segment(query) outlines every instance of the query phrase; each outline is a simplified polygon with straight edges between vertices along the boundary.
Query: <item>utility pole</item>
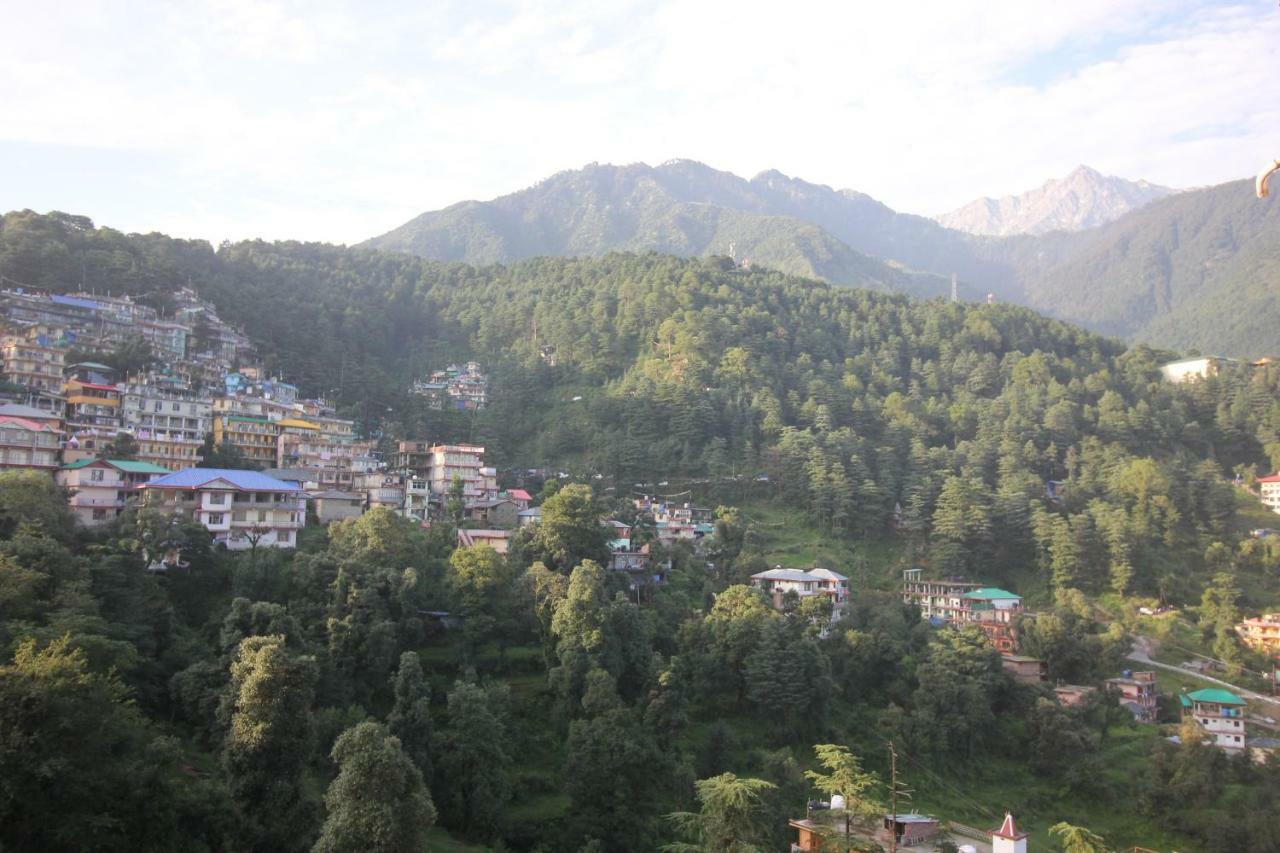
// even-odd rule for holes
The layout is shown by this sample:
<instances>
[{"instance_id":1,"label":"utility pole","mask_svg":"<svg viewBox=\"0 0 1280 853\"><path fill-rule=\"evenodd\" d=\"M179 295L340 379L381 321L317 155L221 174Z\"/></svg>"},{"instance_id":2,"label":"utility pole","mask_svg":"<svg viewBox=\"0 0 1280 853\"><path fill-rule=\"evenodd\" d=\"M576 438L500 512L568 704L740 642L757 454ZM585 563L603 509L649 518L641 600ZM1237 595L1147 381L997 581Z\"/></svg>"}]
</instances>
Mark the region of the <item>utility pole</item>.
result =
<instances>
[{"instance_id":1,"label":"utility pole","mask_svg":"<svg viewBox=\"0 0 1280 853\"><path fill-rule=\"evenodd\" d=\"M958 302L958 289L957 274L953 272L951 276L951 302Z\"/></svg>"},{"instance_id":2,"label":"utility pole","mask_svg":"<svg viewBox=\"0 0 1280 853\"><path fill-rule=\"evenodd\" d=\"M889 746L891 761L891 802L890 849L890 853L896 853L897 847L897 799L898 791L896 765L896 751L891 740ZM955 279L953 273L953 299L954 301Z\"/></svg>"},{"instance_id":3,"label":"utility pole","mask_svg":"<svg viewBox=\"0 0 1280 853\"><path fill-rule=\"evenodd\" d=\"M889 750L891 761L891 786L890 795L891 799L890 832L890 853L897 853L898 801L899 797L910 801L912 793L911 789L900 787L896 767L897 754L893 742L889 741Z\"/></svg>"}]
</instances>

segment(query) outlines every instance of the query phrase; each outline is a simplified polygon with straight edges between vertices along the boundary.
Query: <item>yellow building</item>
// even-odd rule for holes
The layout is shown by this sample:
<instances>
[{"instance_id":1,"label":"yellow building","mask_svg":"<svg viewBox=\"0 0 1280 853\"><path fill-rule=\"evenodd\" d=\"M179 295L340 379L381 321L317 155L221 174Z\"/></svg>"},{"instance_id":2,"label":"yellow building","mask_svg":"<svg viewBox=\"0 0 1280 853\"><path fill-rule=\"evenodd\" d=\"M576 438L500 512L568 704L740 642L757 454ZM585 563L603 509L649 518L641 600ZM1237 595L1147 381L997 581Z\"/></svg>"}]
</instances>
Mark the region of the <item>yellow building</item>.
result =
<instances>
[{"instance_id":1,"label":"yellow building","mask_svg":"<svg viewBox=\"0 0 1280 853\"><path fill-rule=\"evenodd\" d=\"M1271 613L1260 616L1246 619L1236 626L1236 630L1244 643L1257 651L1270 654L1280 654L1280 613Z\"/></svg>"},{"instance_id":2,"label":"yellow building","mask_svg":"<svg viewBox=\"0 0 1280 853\"><path fill-rule=\"evenodd\" d=\"M219 412L214 416L213 423L214 442L217 447L227 443L240 450L247 460L265 467L272 467L276 464L278 440L282 429L282 421L271 421L265 418Z\"/></svg>"}]
</instances>

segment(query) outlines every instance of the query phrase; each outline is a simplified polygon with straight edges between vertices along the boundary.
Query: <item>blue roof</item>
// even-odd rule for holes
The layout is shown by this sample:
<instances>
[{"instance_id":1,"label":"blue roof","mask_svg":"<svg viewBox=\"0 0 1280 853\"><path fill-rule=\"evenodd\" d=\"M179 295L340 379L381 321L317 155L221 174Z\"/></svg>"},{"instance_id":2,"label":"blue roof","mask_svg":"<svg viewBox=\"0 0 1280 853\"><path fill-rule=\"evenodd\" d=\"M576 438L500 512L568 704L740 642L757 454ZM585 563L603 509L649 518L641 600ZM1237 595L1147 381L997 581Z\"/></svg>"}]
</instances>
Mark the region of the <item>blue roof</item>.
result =
<instances>
[{"instance_id":1,"label":"blue roof","mask_svg":"<svg viewBox=\"0 0 1280 853\"><path fill-rule=\"evenodd\" d=\"M102 306L95 301L87 299L73 297L54 294L50 296L50 301L56 304L59 304L84 308L92 310L99 310Z\"/></svg>"},{"instance_id":2,"label":"blue roof","mask_svg":"<svg viewBox=\"0 0 1280 853\"><path fill-rule=\"evenodd\" d=\"M280 480L257 471L230 469L190 468L160 477L145 484L144 488L198 488L212 481L220 479L229 482L238 489L250 491L293 492L302 492L302 488L296 482Z\"/></svg>"}]
</instances>

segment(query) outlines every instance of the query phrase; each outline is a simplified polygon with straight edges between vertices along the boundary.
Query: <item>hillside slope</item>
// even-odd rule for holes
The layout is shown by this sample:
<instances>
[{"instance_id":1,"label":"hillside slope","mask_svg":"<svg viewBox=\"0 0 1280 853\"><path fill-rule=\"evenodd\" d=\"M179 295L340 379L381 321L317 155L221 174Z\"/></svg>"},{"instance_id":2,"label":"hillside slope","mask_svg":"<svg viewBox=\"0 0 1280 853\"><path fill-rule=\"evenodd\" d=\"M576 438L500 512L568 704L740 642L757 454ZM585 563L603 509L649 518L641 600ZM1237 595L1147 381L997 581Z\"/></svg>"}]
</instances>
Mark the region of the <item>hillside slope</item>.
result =
<instances>
[{"instance_id":1,"label":"hillside slope","mask_svg":"<svg viewBox=\"0 0 1280 853\"><path fill-rule=\"evenodd\" d=\"M467 202L423 215L364 245L442 260L491 263L536 256L596 256L612 250L653 251L689 256L727 253L732 242L739 257L795 275L926 296L947 293L949 275L958 274L962 299L979 300L989 293L1102 333L1171 348L1195 348L1242 356L1276 351L1275 320L1280 319L1272 293L1280 282L1275 246L1277 208L1274 200L1260 202L1243 181L1166 196L1096 228L999 237L967 234L923 217L899 213L862 193L825 187L769 170L749 180L683 159L655 167L595 165L556 175L531 188L488 202ZM1105 212L1109 216L1163 188L1136 185L1142 192L1127 200L1095 201L1055 213L1083 225ZM1074 177L1095 184L1090 174Z\"/></svg>"}]
</instances>

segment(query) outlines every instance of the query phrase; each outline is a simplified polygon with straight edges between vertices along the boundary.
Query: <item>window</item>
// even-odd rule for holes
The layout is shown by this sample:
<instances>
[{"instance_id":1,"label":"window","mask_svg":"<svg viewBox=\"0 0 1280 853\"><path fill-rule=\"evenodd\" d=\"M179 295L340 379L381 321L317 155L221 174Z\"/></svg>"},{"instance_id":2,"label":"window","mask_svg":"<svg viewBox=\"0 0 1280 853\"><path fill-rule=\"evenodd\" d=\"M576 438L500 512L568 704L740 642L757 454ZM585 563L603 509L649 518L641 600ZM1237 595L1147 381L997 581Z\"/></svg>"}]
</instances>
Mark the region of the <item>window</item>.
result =
<instances>
[{"instance_id":1,"label":"window","mask_svg":"<svg viewBox=\"0 0 1280 853\"><path fill-rule=\"evenodd\" d=\"M208 503L211 505L220 506L225 505L227 496L226 493L217 492L209 494L208 499Z\"/></svg>"},{"instance_id":2,"label":"window","mask_svg":"<svg viewBox=\"0 0 1280 853\"><path fill-rule=\"evenodd\" d=\"M1234 737L1234 742L1239 743L1241 740L1241 736L1237 735L1235 736Z\"/></svg>"},{"instance_id":3,"label":"window","mask_svg":"<svg viewBox=\"0 0 1280 853\"><path fill-rule=\"evenodd\" d=\"M208 516L208 525L221 525L225 516L221 513L210 513Z\"/></svg>"},{"instance_id":4,"label":"window","mask_svg":"<svg viewBox=\"0 0 1280 853\"><path fill-rule=\"evenodd\" d=\"M107 518L106 510L99 508L97 509L93 509L92 514L93 521L101 521Z\"/></svg>"},{"instance_id":5,"label":"window","mask_svg":"<svg viewBox=\"0 0 1280 853\"><path fill-rule=\"evenodd\" d=\"M97 469L91 469L90 474L90 482L103 482L105 478L105 471L99 468Z\"/></svg>"}]
</instances>

